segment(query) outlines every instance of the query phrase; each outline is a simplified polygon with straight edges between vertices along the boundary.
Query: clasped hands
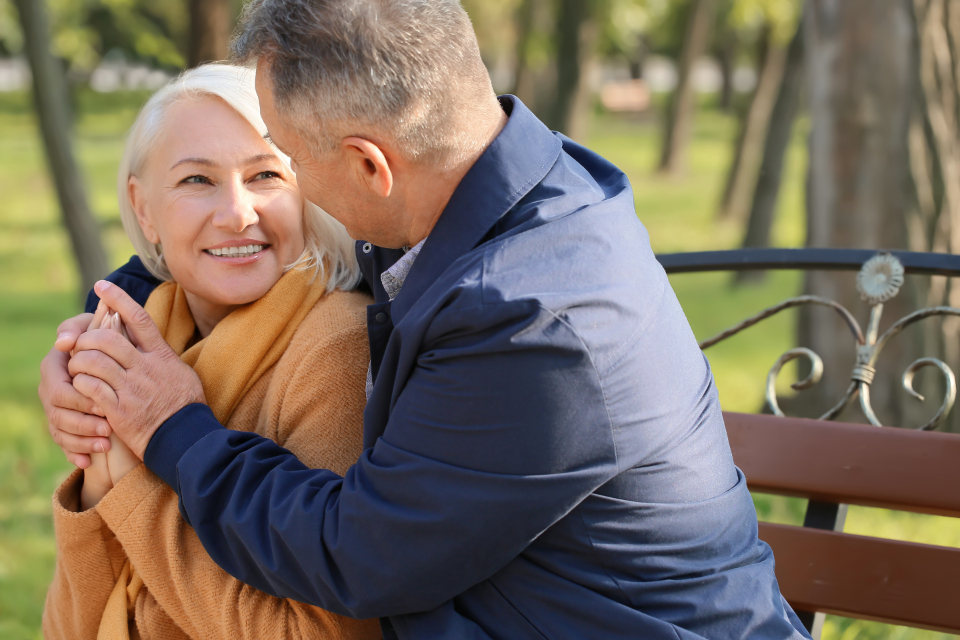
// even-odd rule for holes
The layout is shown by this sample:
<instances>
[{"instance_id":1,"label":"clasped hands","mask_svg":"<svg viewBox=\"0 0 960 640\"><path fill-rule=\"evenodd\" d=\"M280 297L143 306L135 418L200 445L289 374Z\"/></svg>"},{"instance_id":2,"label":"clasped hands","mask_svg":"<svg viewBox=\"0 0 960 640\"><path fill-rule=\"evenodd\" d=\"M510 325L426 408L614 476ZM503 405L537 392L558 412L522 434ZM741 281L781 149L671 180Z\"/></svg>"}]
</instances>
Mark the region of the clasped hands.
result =
<instances>
[{"instance_id":1,"label":"clasped hands","mask_svg":"<svg viewBox=\"0 0 960 640\"><path fill-rule=\"evenodd\" d=\"M50 434L71 463L85 470L84 488L81 492L81 506L85 509L97 503L114 484L142 460L148 443L159 426L182 407L195 402L205 402L202 386L196 375L165 342L149 315L118 286L100 280L94 288L101 301L97 314L82 314L61 323L54 346L41 363L41 380L38 392L47 418ZM110 313L109 319L109 326L100 326Z\"/></svg>"}]
</instances>

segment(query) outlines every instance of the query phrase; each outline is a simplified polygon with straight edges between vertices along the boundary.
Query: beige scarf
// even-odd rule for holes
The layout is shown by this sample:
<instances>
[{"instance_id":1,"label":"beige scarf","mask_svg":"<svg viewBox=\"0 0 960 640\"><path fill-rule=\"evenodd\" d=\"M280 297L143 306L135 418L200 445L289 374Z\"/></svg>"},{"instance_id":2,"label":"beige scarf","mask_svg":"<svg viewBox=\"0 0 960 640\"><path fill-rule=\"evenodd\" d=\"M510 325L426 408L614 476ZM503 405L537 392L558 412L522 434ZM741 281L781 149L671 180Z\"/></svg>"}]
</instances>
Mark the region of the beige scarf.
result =
<instances>
[{"instance_id":1,"label":"beige scarf","mask_svg":"<svg viewBox=\"0 0 960 640\"><path fill-rule=\"evenodd\" d=\"M279 360L303 320L325 292L326 278L313 278L313 269L289 271L260 299L234 311L218 323L211 334L187 349L196 329L183 288L172 282L162 284L150 295L145 308L158 327L161 335L182 360L193 368L201 381L208 404L221 424L226 424L242 399L264 373ZM98 640L130 640L129 624L134 618L137 597L144 583L127 559L104 611L98 633Z\"/></svg>"}]
</instances>

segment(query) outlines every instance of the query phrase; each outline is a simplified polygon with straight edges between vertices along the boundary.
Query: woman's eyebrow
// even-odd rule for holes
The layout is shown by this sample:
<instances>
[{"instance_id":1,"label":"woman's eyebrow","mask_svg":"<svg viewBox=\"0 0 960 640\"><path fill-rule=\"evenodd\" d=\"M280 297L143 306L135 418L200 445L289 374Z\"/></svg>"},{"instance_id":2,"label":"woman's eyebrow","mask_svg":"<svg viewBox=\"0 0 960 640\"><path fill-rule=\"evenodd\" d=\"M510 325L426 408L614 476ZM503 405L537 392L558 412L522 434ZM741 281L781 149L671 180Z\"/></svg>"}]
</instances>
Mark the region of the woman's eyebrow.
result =
<instances>
[{"instance_id":1,"label":"woman's eyebrow","mask_svg":"<svg viewBox=\"0 0 960 640\"><path fill-rule=\"evenodd\" d=\"M269 153L262 154L258 154L247 159L242 162L243 166L254 164L266 160L279 160L275 154Z\"/></svg>"},{"instance_id":2,"label":"woman's eyebrow","mask_svg":"<svg viewBox=\"0 0 960 640\"><path fill-rule=\"evenodd\" d=\"M203 158L191 157L189 158L185 158L180 160L170 167L171 170L183 164L196 164L213 167L217 167L220 165L218 163L212 160Z\"/></svg>"},{"instance_id":3,"label":"woman's eyebrow","mask_svg":"<svg viewBox=\"0 0 960 640\"><path fill-rule=\"evenodd\" d=\"M183 164L195 164L217 168L221 165L210 159L195 157L181 159L171 166L171 170ZM241 166L246 166L266 160L277 159L276 154L264 153L249 157L241 162Z\"/></svg>"}]
</instances>

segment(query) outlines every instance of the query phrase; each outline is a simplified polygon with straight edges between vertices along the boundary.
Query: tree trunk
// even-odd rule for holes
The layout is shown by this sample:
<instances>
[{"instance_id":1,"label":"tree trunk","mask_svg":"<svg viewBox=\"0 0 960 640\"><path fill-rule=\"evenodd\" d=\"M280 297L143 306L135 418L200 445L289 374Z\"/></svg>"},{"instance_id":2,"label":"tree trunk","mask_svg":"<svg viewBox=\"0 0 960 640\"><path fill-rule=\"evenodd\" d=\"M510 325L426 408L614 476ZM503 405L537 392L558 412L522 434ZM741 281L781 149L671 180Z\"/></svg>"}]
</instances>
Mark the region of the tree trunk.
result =
<instances>
[{"instance_id":1,"label":"tree trunk","mask_svg":"<svg viewBox=\"0 0 960 640\"><path fill-rule=\"evenodd\" d=\"M190 31L189 36L188 65L194 67L206 62L227 60L229 54L229 42L233 26L231 0L189 0Z\"/></svg>"},{"instance_id":2,"label":"tree trunk","mask_svg":"<svg viewBox=\"0 0 960 640\"><path fill-rule=\"evenodd\" d=\"M766 134L786 63L787 53L784 47L771 41L768 34L762 39L760 57L762 61L757 84L748 109L741 123L741 128L727 178L719 209L719 218L746 219L751 196L755 187Z\"/></svg>"},{"instance_id":3,"label":"tree trunk","mask_svg":"<svg viewBox=\"0 0 960 640\"><path fill-rule=\"evenodd\" d=\"M691 0L686 33L678 69L678 81L667 110L661 154L658 170L667 173L679 173L686 169L686 150L691 133L696 97L691 78L694 66L706 51L709 41L715 2L714 0Z\"/></svg>"},{"instance_id":4,"label":"tree trunk","mask_svg":"<svg viewBox=\"0 0 960 640\"><path fill-rule=\"evenodd\" d=\"M582 140L585 132L589 96L586 76L593 58L598 34L597 25L591 14L591 3L584 0L560 0L557 28L558 47L557 58L557 81L556 100L549 126L576 140Z\"/></svg>"},{"instance_id":5,"label":"tree trunk","mask_svg":"<svg viewBox=\"0 0 960 640\"><path fill-rule=\"evenodd\" d=\"M102 244L98 225L89 208L82 176L72 149L66 77L61 65L50 53L46 4L41 0L15 0L24 36L26 52L31 67L34 99L49 168L55 184L60 205L62 221L67 229L80 273L81 295L87 292L96 281L109 273L108 261Z\"/></svg>"},{"instance_id":6,"label":"tree trunk","mask_svg":"<svg viewBox=\"0 0 960 640\"><path fill-rule=\"evenodd\" d=\"M915 0L914 5L919 45L920 90L918 94L918 112L911 123L910 138L910 162L914 188L915 209L910 219L909 236L913 250L960 253L960 111L960 12L960 0ZM954 317L934 318L923 323L924 355L938 357L956 372L960 369L960 323ZM960 287L955 279L931 278L921 300L927 306L960 306ZM960 413L955 408L941 429L960 432ZM928 393L937 399L942 390L934 384Z\"/></svg>"},{"instance_id":7,"label":"tree trunk","mask_svg":"<svg viewBox=\"0 0 960 640\"><path fill-rule=\"evenodd\" d=\"M725 112L729 112L733 105L733 77L737 60L738 46L736 33L731 29L727 29L724 34L723 40L717 51L717 56L720 68L722 81L718 107Z\"/></svg>"},{"instance_id":8,"label":"tree trunk","mask_svg":"<svg viewBox=\"0 0 960 640\"><path fill-rule=\"evenodd\" d=\"M631 79L636 80L642 79L647 55L648 55L648 44L642 35L637 38L636 45L631 53L629 60L629 71Z\"/></svg>"},{"instance_id":9,"label":"tree trunk","mask_svg":"<svg viewBox=\"0 0 960 640\"><path fill-rule=\"evenodd\" d=\"M529 51L530 43L534 30L534 14L535 4L534 0L521 0L516 13L516 32L515 69L513 86L510 93L516 96L530 108L534 109L533 100L534 95L532 74L529 65Z\"/></svg>"},{"instance_id":10,"label":"tree trunk","mask_svg":"<svg viewBox=\"0 0 960 640\"><path fill-rule=\"evenodd\" d=\"M803 19L801 21L787 51L786 63L764 143L763 156L754 189L753 197L742 247L747 248L770 247L770 240L785 158L792 137L793 127L799 105L804 78L804 50ZM760 280L764 276L764 271L739 271L734 278L736 283Z\"/></svg>"},{"instance_id":11,"label":"tree trunk","mask_svg":"<svg viewBox=\"0 0 960 640\"><path fill-rule=\"evenodd\" d=\"M805 53L811 121L807 191L807 247L906 248L906 211L910 203L908 148L910 113L916 91L915 38L909 0L810 0L804 19ZM794 406L802 403L806 415L818 415L833 406L848 386L855 359L854 341L832 311L807 307L800 308L799 343L816 351L824 360L823 381L797 397ZM883 424L906 426L918 415L900 386L900 376L919 350L916 332L907 331L892 341L881 354L871 392L874 409ZM832 299L847 307L865 326L869 311L855 290L855 273L815 272L806 272L804 292ZM910 279L897 297L885 303L881 330L916 308ZM863 421L858 410L847 410L843 417Z\"/></svg>"}]
</instances>

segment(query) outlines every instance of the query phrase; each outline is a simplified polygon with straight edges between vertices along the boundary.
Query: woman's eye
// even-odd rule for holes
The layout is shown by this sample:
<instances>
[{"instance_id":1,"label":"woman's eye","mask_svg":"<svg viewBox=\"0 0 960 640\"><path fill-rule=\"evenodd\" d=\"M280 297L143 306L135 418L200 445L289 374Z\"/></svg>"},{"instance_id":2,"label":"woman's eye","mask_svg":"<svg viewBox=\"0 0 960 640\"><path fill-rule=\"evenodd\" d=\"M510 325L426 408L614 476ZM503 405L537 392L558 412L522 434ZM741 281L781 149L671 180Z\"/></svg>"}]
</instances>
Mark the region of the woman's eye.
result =
<instances>
[{"instance_id":1,"label":"woman's eye","mask_svg":"<svg viewBox=\"0 0 960 640\"><path fill-rule=\"evenodd\" d=\"M277 172L271 171L264 171L257 174L254 178L256 180L270 179L274 178L278 178L281 176Z\"/></svg>"},{"instance_id":2,"label":"woman's eye","mask_svg":"<svg viewBox=\"0 0 960 640\"><path fill-rule=\"evenodd\" d=\"M195 176L190 176L182 180L181 183L188 184L210 184L210 181L206 177L199 175L193 175Z\"/></svg>"}]
</instances>

